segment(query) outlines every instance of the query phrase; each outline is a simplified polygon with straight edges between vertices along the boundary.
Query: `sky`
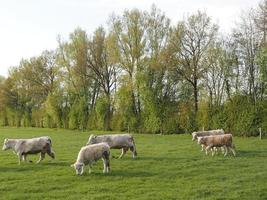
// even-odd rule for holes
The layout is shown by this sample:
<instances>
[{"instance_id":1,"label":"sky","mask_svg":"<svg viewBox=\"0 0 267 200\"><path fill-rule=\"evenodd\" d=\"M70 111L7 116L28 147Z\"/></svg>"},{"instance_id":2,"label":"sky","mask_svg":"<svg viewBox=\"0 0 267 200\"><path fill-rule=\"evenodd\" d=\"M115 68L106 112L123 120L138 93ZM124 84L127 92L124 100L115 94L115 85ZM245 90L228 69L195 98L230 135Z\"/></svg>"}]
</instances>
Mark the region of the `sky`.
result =
<instances>
[{"instance_id":1,"label":"sky","mask_svg":"<svg viewBox=\"0 0 267 200\"><path fill-rule=\"evenodd\" d=\"M106 26L109 16L113 13L118 15L122 14L125 9L129 9L136 8L149 11L153 3L169 17L174 24L189 14L196 12L197 10L206 11L208 15L212 17L214 23L218 23L222 32L226 33L231 31L242 11L257 6L260 0L0 0L0 75L8 77L8 69L12 66L17 66L22 58L27 59L31 57L40 55L42 51L55 49L57 46L57 36L60 35L64 40L68 39L69 34L79 27L87 31L88 34L93 33L96 28L101 25Z\"/></svg>"}]
</instances>

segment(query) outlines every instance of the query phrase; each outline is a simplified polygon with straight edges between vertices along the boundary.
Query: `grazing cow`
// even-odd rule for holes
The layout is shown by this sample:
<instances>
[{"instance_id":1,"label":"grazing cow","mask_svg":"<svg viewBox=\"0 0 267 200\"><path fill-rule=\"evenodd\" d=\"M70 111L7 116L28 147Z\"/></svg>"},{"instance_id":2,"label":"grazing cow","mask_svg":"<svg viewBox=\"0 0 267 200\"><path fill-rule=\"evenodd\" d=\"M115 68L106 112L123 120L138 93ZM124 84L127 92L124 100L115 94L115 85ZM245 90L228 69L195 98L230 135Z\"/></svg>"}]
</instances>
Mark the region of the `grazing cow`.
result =
<instances>
[{"instance_id":1,"label":"grazing cow","mask_svg":"<svg viewBox=\"0 0 267 200\"><path fill-rule=\"evenodd\" d=\"M76 162L70 166L72 167L76 170L76 174L78 175L82 175L83 173L83 169L85 165L89 165L89 173L91 173L91 168L93 163L102 158L104 166L103 173L108 173L110 170L109 156L110 154L110 147L105 143L100 143L98 144L88 145L81 148L81 149L79 152Z\"/></svg>"},{"instance_id":2,"label":"grazing cow","mask_svg":"<svg viewBox=\"0 0 267 200\"><path fill-rule=\"evenodd\" d=\"M112 149L122 149L122 154L118 157L121 158L124 156L128 149L129 149L132 151L132 155L134 159L137 155L136 147L135 144L133 136L129 134L115 134L113 135L98 135L100 136L90 135L90 136L88 140L87 145L91 144L95 144L103 142L107 143L110 147Z\"/></svg>"},{"instance_id":3,"label":"grazing cow","mask_svg":"<svg viewBox=\"0 0 267 200\"><path fill-rule=\"evenodd\" d=\"M228 149L230 149L235 157L236 154L234 148L235 148L234 144L232 142L232 134L225 134L223 135L214 135L210 136L198 137L198 144L204 145L206 148L206 155L208 151L209 150L215 147L217 148L220 147L224 147L225 151L224 155L225 157L228 153ZM213 154L211 155L214 155L214 153L212 152Z\"/></svg>"},{"instance_id":4,"label":"grazing cow","mask_svg":"<svg viewBox=\"0 0 267 200\"><path fill-rule=\"evenodd\" d=\"M55 158L55 154L52 150L52 143L51 138L47 136L43 136L43 137L28 139L5 139L4 142L2 150L5 150L12 149L14 153L18 155L19 163L20 165L21 160L26 161L26 159L27 155L32 154L36 154L40 153L40 159L36 163L40 163L45 157L46 152L50 157L54 159Z\"/></svg>"}]
</instances>

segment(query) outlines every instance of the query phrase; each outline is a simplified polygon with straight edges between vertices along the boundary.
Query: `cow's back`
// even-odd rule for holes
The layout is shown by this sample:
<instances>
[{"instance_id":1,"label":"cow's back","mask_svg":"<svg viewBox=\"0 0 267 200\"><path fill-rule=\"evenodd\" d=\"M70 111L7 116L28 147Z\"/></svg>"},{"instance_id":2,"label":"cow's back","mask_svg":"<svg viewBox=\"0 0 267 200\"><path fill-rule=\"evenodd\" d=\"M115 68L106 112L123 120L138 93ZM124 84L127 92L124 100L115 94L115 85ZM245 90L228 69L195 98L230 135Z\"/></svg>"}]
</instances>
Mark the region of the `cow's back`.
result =
<instances>
[{"instance_id":1,"label":"cow's back","mask_svg":"<svg viewBox=\"0 0 267 200\"><path fill-rule=\"evenodd\" d=\"M99 136L99 142L103 142L107 143L110 147L110 148L119 149L124 147L128 147L130 143L134 142L133 141L132 136L128 134L118 134L114 135L107 135Z\"/></svg>"},{"instance_id":2,"label":"cow's back","mask_svg":"<svg viewBox=\"0 0 267 200\"><path fill-rule=\"evenodd\" d=\"M24 153L33 154L41 152L43 149L50 145L50 142L47 137L42 137L38 138L26 139L22 141L21 147Z\"/></svg>"}]
</instances>

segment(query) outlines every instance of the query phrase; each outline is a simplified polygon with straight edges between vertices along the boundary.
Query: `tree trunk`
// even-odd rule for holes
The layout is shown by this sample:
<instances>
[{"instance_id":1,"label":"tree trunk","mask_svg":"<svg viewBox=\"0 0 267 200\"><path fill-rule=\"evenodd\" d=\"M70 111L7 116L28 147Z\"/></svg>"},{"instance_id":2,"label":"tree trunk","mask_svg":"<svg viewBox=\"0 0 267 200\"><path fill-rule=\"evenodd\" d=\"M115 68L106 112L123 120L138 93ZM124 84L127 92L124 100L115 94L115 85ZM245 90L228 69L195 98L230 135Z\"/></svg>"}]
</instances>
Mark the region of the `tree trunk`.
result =
<instances>
[{"instance_id":1,"label":"tree trunk","mask_svg":"<svg viewBox=\"0 0 267 200\"><path fill-rule=\"evenodd\" d=\"M197 79L194 79L193 90L194 88L194 100L195 114L197 114L198 110L198 92L197 83Z\"/></svg>"},{"instance_id":2,"label":"tree trunk","mask_svg":"<svg viewBox=\"0 0 267 200\"><path fill-rule=\"evenodd\" d=\"M111 120L112 118L111 105L110 95L108 94L106 94L106 97L108 101L107 110L107 111L104 117L104 130L109 131L111 130Z\"/></svg>"}]
</instances>

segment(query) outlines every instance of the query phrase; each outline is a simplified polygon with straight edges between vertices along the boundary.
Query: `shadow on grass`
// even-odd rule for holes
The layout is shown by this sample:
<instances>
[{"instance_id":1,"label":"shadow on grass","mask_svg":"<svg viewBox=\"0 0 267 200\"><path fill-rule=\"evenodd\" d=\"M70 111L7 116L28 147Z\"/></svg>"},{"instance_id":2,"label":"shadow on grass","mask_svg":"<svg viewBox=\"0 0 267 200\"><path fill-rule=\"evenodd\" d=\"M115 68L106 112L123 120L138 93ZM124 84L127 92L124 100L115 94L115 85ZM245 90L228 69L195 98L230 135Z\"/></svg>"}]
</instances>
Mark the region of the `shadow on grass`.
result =
<instances>
[{"instance_id":1,"label":"shadow on grass","mask_svg":"<svg viewBox=\"0 0 267 200\"><path fill-rule=\"evenodd\" d=\"M113 171L112 168L110 173L108 173L104 174L100 172L91 172L93 173L89 175L87 172L85 175L92 176L99 176L116 177L147 177L145 178L150 177L152 177L157 174L155 173L143 171L129 171L117 170L117 169Z\"/></svg>"},{"instance_id":2,"label":"shadow on grass","mask_svg":"<svg viewBox=\"0 0 267 200\"><path fill-rule=\"evenodd\" d=\"M60 161L61 162L57 161L49 161L51 162L47 162L41 163L41 165L48 166L53 166L66 167L66 166L68 167L73 163L69 162L66 162L68 161L64 162Z\"/></svg>"},{"instance_id":3,"label":"shadow on grass","mask_svg":"<svg viewBox=\"0 0 267 200\"><path fill-rule=\"evenodd\" d=\"M70 166L70 163L66 162L58 162L52 161L42 162L38 164L37 163L33 161L34 162L26 162L28 163L22 162L21 165L19 165L16 163L13 164L11 163L5 166L0 166L0 171L9 172L23 172L30 171L43 170L44 168L56 166L63 167Z\"/></svg>"},{"instance_id":4,"label":"shadow on grass","mask_svg":"<svg viewBox=\"0 0 267 200\"><path fill-rule=\"evenodd\" d=\"M178 159L178 157L162 157L156 156L158 157L146 156L141 156L143 157L138 157L134 159L133 158L133 162L135 160L139 161L137 160L144 161L163 161L161 162L166 161L172 161L176 159Z\"/></svg>"},{"instance_id":5,"label":"shadow on grass","mask_svg":"<svg viewBox=\"0 0 267 200\"><path fill-rule=\"evenodd\" d=\"M32 165L27 165L29 166L23 165L24 166L20 165L22 166L16 165L12 166L8 166L4 167L2 166L0 167L0 171L7 172L25 172L34 171L43 170L39 167L36 167Z\"/></svg>"},{"instance_id":6,"label":"shadow on grass","mask_svg":"<svg viewBox=\"0 0 267 200\"><path fill-rule=\"evenodd\" d=\"M237 156L240 157L267 157L266 151L254 151L256 150L252 151L254 150L250 151L242 150L238 150L237 152Z\"/></svg>"}]
</instances>

